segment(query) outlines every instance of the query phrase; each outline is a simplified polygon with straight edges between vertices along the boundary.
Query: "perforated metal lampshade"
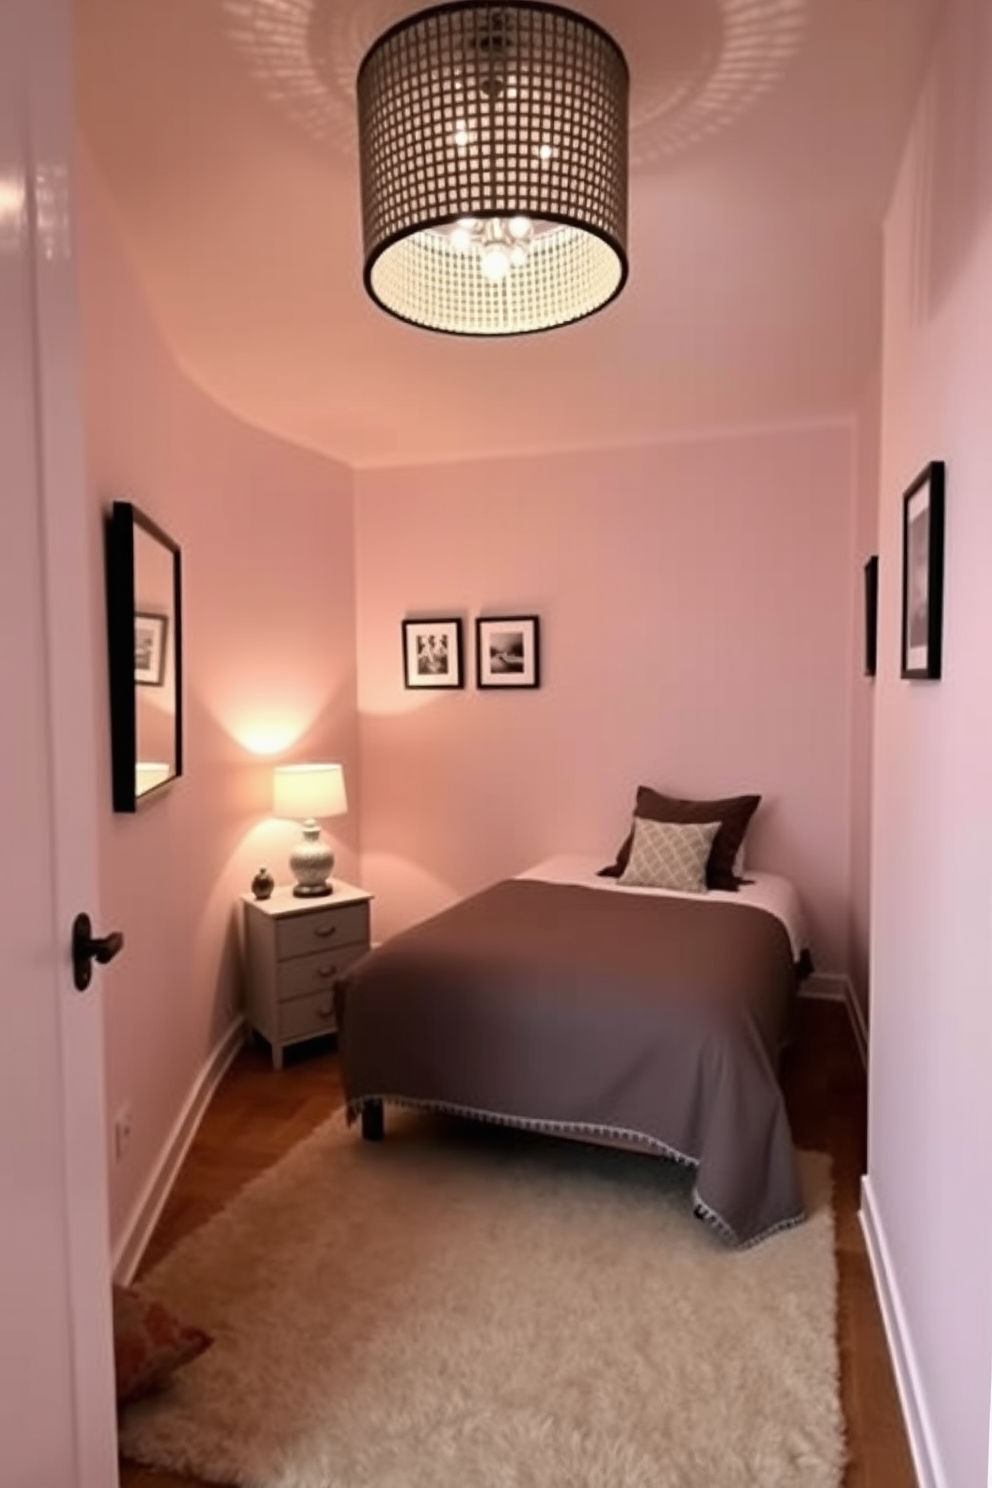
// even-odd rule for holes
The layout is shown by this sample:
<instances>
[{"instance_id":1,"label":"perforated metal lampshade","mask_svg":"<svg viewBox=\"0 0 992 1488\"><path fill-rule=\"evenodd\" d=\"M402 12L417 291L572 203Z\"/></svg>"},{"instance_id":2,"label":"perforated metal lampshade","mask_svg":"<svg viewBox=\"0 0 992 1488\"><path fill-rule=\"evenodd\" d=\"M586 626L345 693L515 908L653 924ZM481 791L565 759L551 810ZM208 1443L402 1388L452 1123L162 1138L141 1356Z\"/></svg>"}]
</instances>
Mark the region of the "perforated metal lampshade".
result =
<instances>
[{"instance_id":1,"label":"perforated metal lampshade","mask_svg":"<svg viewBox=\"0 0 992 1488\"><path fill-rule=\"evenodd\" d=\"M382 307L403 319L430 329L472 335L503 335L542 330L572 322L602 308L619 293L627 277L628 71L622 51L596 23L554 4L453 4L420 12L391 28L368 50L357 78L366 289Z\"/></svg>"}]
</instances>

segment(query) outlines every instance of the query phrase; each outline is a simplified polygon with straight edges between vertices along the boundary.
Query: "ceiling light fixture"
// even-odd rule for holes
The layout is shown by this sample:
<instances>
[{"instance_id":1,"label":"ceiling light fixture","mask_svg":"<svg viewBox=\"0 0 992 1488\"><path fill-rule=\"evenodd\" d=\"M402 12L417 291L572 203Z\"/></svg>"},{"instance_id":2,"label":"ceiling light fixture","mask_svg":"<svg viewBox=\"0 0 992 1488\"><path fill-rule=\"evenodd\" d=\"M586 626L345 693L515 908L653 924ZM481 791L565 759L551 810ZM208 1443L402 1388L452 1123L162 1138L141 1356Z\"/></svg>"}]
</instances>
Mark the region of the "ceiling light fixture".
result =
<instances>
[{"instance_id":1,"label":"ceiling light fixture","mask_svg":"<svg viewBox=\"0 0 992 1488\"><path fill-rule=\"evenodd\" d=\"M454 4L423 11L391 27L366 53L357 80L366 288L379 305L399 318L430 329L469 335L505 335L542 330L576 321L604 307L620 292L627 278L628 68L619 47L597 24L555 4Z\"/></svg>"}]
</instances>

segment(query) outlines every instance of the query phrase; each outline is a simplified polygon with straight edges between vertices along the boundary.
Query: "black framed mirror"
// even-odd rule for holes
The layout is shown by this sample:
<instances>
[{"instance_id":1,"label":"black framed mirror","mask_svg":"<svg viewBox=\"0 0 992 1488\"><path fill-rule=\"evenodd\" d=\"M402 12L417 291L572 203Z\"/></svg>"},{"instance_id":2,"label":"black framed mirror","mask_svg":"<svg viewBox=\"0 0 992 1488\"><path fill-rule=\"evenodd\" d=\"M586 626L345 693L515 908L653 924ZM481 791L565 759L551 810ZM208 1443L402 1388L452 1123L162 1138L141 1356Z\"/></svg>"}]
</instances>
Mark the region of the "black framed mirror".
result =
<instances>
[{"instance_id":1,"label":"black framed mirror","mask_svg":"<svg viewBox=\"0 0 992 1488\"><path fill-rule=\"evenodd\" d=\"M133 503L114 500L106 515L105 540L113 810L128 813L161 794L182 772L182 683L181 551L177 543Z\"/></svg>"}]
</instances>

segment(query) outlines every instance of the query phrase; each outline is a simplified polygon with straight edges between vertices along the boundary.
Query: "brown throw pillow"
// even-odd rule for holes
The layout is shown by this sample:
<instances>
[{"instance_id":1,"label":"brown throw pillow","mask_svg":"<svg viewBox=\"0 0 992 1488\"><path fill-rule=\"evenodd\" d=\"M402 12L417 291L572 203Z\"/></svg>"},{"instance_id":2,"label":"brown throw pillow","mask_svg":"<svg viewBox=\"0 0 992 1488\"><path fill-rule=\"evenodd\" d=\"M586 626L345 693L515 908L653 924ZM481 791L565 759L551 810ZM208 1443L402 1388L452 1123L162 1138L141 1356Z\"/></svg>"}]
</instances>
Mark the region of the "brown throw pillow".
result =
<instances>
[{"instance_id":1,"label":"brown throw pillow","mask_svg":"<svg viewBox=\"0 0 992 1488\"><path fill-rule=\"evenodd\" d=\"M716 800L688 800L670 797L645 786L638 786L633 817L655 821L677 823L694 823L721 822L707 862L706 876L708 888L736 892L740 881L734 873L734 862L752 817L761 799L760 795L747 795ZM628 863L633 834L631 830L619 849L615 863L601 870L599 876L620 877Z\"/></svg>"},{"instance_id":2,"label":"brown throw pillow","mask_svg":"<svg viewBox=\"0 0 992 1488\"><path fill-rule=\"evenodd\" d=\"M132 1288L113 1284L113 1327L117 1401L123 1404L149 1392L162 1383L174 1370L198 1356L213 1342L212 1336L202 1329L177 1319L162 1303L143 1296Z\"/></svg>"}]
</instances>

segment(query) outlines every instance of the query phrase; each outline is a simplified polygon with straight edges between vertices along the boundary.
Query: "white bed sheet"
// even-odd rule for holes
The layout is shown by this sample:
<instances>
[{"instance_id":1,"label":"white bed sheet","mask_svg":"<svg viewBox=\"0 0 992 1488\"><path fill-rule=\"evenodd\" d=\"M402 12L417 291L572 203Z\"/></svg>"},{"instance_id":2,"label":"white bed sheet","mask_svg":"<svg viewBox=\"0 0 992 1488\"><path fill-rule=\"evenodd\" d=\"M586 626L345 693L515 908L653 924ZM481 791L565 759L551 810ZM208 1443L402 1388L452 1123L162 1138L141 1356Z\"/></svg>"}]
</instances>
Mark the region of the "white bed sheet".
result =
<instances>
[{"instance_id":1,"label":"white bed sheet","mask_svg":"<svg viewBox=\"0 0 992 1488\"><path fill-rule=\"evenodd\" d=\"M748 869L746 882L735 892L709 890L704 897L709 900L751 904L770 912L782 923L788 934L794 960L798 962L803 952L809 949L805 920L798 892L791 880L768 871ZM533 879L562 884L577 884L606 892L695 899L701 896L675 891L624 885L609 877L600 877L598 871L603 865L602 856L571 854L550 857L514 876L521 879Z\"/></svg>"}]
</instances>

